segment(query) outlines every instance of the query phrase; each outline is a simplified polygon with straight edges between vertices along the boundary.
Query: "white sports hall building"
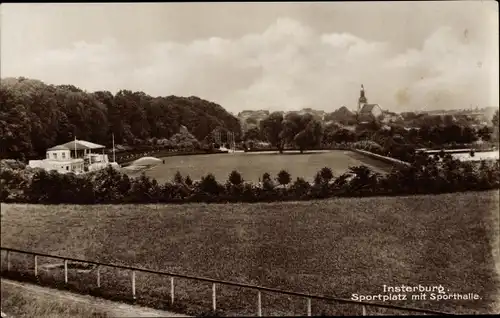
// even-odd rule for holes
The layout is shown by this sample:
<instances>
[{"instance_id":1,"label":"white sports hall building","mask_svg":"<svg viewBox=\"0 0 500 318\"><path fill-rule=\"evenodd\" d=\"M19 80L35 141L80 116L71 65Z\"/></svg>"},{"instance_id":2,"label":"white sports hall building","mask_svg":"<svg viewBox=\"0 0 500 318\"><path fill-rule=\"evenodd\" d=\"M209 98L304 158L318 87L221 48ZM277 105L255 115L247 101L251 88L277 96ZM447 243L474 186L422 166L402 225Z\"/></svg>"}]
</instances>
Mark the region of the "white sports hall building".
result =
<instances>
[{"instance_id":1,"label":"white sports hall building","mask_svg":"<svg viewBox=\"0 0 500 318\"><path fill-rule=\"evenodd\" d=\"M99 170L111 164L114 168L119 166L116 162L109 162L108 155L104 153L105 146L86 141L74 139L76 140L49 148L46 152L46 158L42 160L29 160L29 166L33 168L41 168L48 171L55 170L60 173L69 173L71 172L77 174Z\"/></svg>"}]
</instances>

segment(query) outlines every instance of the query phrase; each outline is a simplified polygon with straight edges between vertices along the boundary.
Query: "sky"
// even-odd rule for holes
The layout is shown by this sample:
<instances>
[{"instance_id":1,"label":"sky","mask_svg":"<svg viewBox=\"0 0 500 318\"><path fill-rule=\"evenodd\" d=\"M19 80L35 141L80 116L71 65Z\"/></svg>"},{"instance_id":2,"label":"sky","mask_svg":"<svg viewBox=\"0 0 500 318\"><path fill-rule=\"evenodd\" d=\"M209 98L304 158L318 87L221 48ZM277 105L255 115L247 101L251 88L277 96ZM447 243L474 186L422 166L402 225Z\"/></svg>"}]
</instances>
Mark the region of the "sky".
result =
<instances>
[{"instance_id":1,"label":"sky","mask_svg":"<svg viewBox=\"0 0 500 318\"><path fill-rule=\"evenodd\" d=\"M141 91L153 96L195 96L215 102L232 112L261 109L290 111L309 107L332 112L343 105L356 110L360 87L364 85L368 102L380 104L382 108L397 111L499 106L498 2L494 1L374 2L250 3L134 3L2 4L0 25L1 35L0 65L1 77L27 77L41 80L49 84L71 84L88 91L107 90L114 93L122 89Z\"/></svg>"}]
</instances>

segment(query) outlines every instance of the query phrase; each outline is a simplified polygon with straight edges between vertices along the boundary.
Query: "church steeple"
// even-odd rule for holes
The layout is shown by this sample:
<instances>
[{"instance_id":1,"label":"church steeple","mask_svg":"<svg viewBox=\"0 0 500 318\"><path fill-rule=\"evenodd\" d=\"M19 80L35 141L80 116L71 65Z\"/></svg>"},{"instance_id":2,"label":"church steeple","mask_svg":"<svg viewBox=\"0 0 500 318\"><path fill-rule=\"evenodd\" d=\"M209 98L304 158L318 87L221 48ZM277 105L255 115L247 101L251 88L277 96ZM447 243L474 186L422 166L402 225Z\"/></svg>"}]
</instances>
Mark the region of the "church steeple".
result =
<instances>
[{"instance_id":1,"label":"church steeple","mask_svg":"<svg viewBox=\"0 0 500 318\"><path fill-rule=\"evenodd\" d=\"M362 106L367 103L367 99L365 95L365 92L363 84L361 85L360 96L358 100L358 113L359 113Z\"/></svg>"}]
</instances>

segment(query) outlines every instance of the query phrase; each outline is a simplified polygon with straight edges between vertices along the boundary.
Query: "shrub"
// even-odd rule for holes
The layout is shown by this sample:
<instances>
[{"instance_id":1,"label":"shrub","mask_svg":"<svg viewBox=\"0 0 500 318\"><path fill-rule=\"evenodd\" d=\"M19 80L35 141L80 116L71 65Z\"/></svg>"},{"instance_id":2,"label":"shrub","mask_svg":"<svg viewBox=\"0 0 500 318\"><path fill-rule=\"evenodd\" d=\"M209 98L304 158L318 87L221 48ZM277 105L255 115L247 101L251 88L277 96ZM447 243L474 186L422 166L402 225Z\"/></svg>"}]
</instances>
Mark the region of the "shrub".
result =
<instances>
[{"instance_id":1,"label":"shrub","mask_svg":"<svg viewBox=\"0 0 500 318\"><path fill-rule=\"evenodd\" d=\"M26 164L21 161L12 159L3 159L1 160L0 161L0 170L6 169L9 168L15 170L21 170L26 168Z\"/></svg>"},{"instance_id":2,"label":"shrub","mask_svg":"<svg viewBox=\"0 0 500 318\"><path fill-rule=\"evenodd\" d=\"M263 174L262 179L263 182L267 180L271 180L271 176L270 174L266 172L266 173Z\"/></svg>"},{"instance_id":3,"label":"shrub","mask_svg":"<svg viewBox=\"0 0 500 318\"><path fill-rule=\"evenodd\" d=\"M262 184L262 188L267 191L270 191L274 189L275 187L274 183L271 178L265 178L267 179L263 179Z\"/></svg>"},{"instance_id":4,"label":"shrub","mask_svg":"<svg viewBox=\"0 0 500 318\"><path fill-rule=\"evenodd\" d=\"M278 174L276 179L280 185L288 185L291 181L291 177L290 173L289 173L285 170L281 170Z\"/></svg>"},{"instance_id":5,"label":"shrub","mask_svg":"<svg viewBox=\"0 0 500 318\"><path fill-rule=\"evenodd\" d=\"M323 180L328 183L329 182L333 179L334 176L332 170L328 167L323 167L319 172L320 175Z\"/></svg>"},{"instance_id":6,"label":"shrub","mask_svg":"<svg viewBox=\"0 0 500 318\"><path fill-rule=\"evenodd\" d=\"M158 184L156 180L152 180L143 173L142 172L141 176L132 180L130 189L129 194L127 199L131 202L137 203L148 202L159 202L162 194L161 188Z\"/></svg>"},{"instance_id":7,"label":"shrub","mask_svg":"<svg viewBox=\"0 0 500 318\"><path fill-rule=\"evenodd\" d=\"M218 183L213 174L206 175L198 182L193 183L190 177L183 178L178 171L173 181L160 186L156 180L148 178L143 174L137 178L132 178L110 167L84 175L60 174L55 171L48 172L44 170L27 168L23 170L4 167L0 172L0 200L8 202L53 204L58 203L89 204L98 203L104 204L130 202L139 203L152 203L159 202L172 203L195 202L257 202L325 198L335 196L426 194L460 191L496 189L500 187L500 161L490 162L460 162L447 153L438 163L433 157L421 154L417 154L412 157L412 165L394 168L392 172L384 176L375 173L366 166L351 167L349 172L343 174L330 183L334 176L330 169L326 167L316 173L315 182L312 186L302 178L298 178L288 187L277 188L269 173L263 174L261 187L245 182L238 171L233 171L229 176L225 187ZM290 174L282 169L275 180L281 185L290 185Z\"/></svg>"},{"instance_id":8,"label":"shrub","mask_svg":"<svg viewBox=\"0 0 500 318\"><path fill-rule=\"evenodd\" d=\"M238 171L234 170L230 173L228 180L232 185L241 185L244 181L241 175Z\"/></svg>"},{"instance_id":9,"label":"shrub","mask_svg":"<svg viewBox=\"0 0 500 318\"><path fill-rule=\"evenodd\" d=\"M111 167L106 168L98 171L91 176L91 181L94 186L94 191L97 203L113 203L122 202L127 195L131 187L131 183L129 178L127 175L123 174Z\"/></svg>"},{"instance_id":10,"label":"shrub","mask_svg":"<svg viewBox=\"0 0 500 318\"><path fill-rule=\"evenodd\" d=\"M177 171L174 176L174 182L180 184L184 183L184 180L182 174L181 175L180 171Z\"/></svg>"},{"instance_id":11,"label":"shrub","mask_svg":"<svg viewBox=\"0 0 500 318\"><path fill-rule=\"evenodd\" d=\"M209 174L203 177L198 185L199 188L202 192L213 195L217 195L221 193L221 187L219 183L216 180L215 176L213 174Z\"/></svg>"},{"instance_id":12,"label":"shrub","mask_svg":"<svg viewBox=\"0 0 500 318\"><path fill-rule=\"evenodd\" d=\"M298 177L294 183L292 185L290 189L295 195L299 199L303 198L307 196L311 187L309 183L303 178Z\"/></svg>"},{"instance_id":13,"label":"shrub","mask_svg":"<svg viewBox=\"0 0 500 318\"><path fill-rule=\"evenodd\" d=\"M314 183L315 185L319 185L323 183L323 179L319 170L315 175L314 178Z\"/></svg>"}]
</instances>

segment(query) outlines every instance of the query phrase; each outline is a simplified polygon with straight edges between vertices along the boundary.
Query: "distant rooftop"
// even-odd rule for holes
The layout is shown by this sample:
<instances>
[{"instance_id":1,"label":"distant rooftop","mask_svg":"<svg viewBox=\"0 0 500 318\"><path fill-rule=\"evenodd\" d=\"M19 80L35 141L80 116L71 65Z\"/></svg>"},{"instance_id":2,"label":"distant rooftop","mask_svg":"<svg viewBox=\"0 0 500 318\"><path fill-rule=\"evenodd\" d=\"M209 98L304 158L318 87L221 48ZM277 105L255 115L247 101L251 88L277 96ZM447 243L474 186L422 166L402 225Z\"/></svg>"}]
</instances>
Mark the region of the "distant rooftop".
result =
<instances>
[{"instance_id":1,"label":"distant rooftop","mask_svg":"<svg viewBox=\"0 0 500 318\"><path fill-rule=\"evenodd\" d=\"M376 106L381 107L377 104L364 104L360 111L360 113L370 113L373 109Z\"/></svg>"}]
</instances>

